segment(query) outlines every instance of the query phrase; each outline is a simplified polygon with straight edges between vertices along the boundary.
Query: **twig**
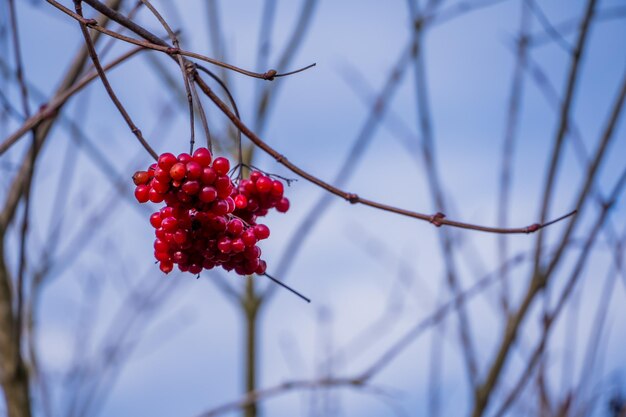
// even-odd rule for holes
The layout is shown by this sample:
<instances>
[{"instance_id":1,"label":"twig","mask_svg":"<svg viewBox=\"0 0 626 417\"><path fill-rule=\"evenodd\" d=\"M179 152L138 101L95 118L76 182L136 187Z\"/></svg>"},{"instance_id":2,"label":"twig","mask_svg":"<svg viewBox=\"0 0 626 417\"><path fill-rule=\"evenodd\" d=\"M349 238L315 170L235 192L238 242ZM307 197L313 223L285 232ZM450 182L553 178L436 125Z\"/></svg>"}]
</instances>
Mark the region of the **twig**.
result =
<instances>
[{"instance_id":1,"label":"twig","mask_svg":"<svg viewBox=\"0 0 626 417\"><path fill-rule=\"evenodd\" d=\"M198 59L251 77L272 81L275 77L284 75L278 73L274 70L269 70L264 73L258 73L246 70L240 68L200 54L187 51L177 48L171 46L121 14L113 10L97 0L82 0L86 3L106 16L148 40L148 42L128 37L104 28L100 26L94 21L90 19L86 19L79 14L73 12L54 0L45 0L49 3L61 11L72 17L81 23L90 27L95 30L123 41L131 43L146 48L164 52L170 55L181 55Z\"/></svg>"},{"instance_id":2,"label":"twig","mask_svg":"<svg viewBox=\"0 0 626 417\"><path fill-rule=\"evenodd\" d=\"M195 141L194 105L193 97L190 85L187 69L182 55L176 53L176 57L180 67L187 96L189 110L190 126L190 154L194 153L193 152ZM155 7L151 4L149 0L140 0L153 14L165 29L173 44L176 49L180 50L179 40L168 24Z\"/></svg>"},{"instance_id":3,"label":"twig","mask_svg":"<svg viewBox=\"0 0 626 417\"><path fill-rule=\"evenodd\" d=\"M29 118L12 134L4 140L0 146L0 156L5 152L25 134L38 125L47 120L53 119L56 115L59 109L66 103L68 99L81 90L92 81L98 77L98 73L94 72L85 76L66 89L58 93L55 97L42 107L39 111ZM140 47L136 47L123 54L104 67L104 71L108 71L133 56L144 48Z\"/></svg>"},{"instance_id":4,"label":"twig","mask_svg":"<svg viewBox=\"0 0 626 417\"><path fill-rule=\"evenodd\" d=\"M308 303L312 302L311 301L311 300L303 295L302 294L291 287L285 284L279 280L266 273L265 273L261 275L263 275L270 279L271 280L275 283L291 292L304 300Z\"/></svg>"},{"instance_id":5,"label":"twig","mask_svg":"<svg viewBox=\"0 0 626 417\"><path fill-rule=\"evenodd\" d=\"M131 131L146 150L155 160L158 159L158 155L151 147L144 138L139 128L134 123L126 110L117 97L110 84L104 70L101 65L90 35L87 29L87 24L83 21L79 21L81 29L89 54L101 80L109 96L128 125ZM76 12L82 19L82 0L74 0Z\"/></svg>"}]
</instances>

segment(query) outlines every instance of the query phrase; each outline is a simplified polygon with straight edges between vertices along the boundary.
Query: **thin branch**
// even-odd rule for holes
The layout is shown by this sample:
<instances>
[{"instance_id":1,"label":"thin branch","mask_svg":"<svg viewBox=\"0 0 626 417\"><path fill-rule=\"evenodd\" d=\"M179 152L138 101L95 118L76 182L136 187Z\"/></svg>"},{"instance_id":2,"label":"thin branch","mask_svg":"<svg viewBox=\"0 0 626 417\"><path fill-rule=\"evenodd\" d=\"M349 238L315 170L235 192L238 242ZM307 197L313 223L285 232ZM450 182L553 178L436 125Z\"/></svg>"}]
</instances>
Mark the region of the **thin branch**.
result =
<instances>
[{"instance_id":1,"label":"thin branch","mask_svg":"<svg viewBox=\"0 0 626 417\"><path fill-rule=\"evenodd\" d=\"M57 94L36 113L25 121L16 131L4 140L0 146L0 156L5 152L23 136L35 127L47 120L51 120L55 118L59 110L67 101L70 98L81 90L92 81L98 77L98 73L94 72L85 76L66 89ZM108 64L103 69L107 72L145 48L138 47L130 50Z\"/></svg>"},{"instance_id":2,"label":"thin branch","mask_svg":"<svg viewBox=\"0 0 626 417\"><path fill-rule=\"evenodd\" d=\"M113 10L97 0L82 0L86 3L106 16L117 22L128 29L148 40L147 42L128 37L107 29L100 26L94 21L90 19L86 19L79 14L73 12L61 4L53 0L45 0L52 5L69 16L97 31L126 42L172 55L181 55L197 59L243 74L247 76L272 81L275 77L284 75L278 73L274 70L269 70L264 73L258 73L246 70L240 68L203 55L184 50L170 46L165 42L120 13Z\"/></svg>"}]
</instances>

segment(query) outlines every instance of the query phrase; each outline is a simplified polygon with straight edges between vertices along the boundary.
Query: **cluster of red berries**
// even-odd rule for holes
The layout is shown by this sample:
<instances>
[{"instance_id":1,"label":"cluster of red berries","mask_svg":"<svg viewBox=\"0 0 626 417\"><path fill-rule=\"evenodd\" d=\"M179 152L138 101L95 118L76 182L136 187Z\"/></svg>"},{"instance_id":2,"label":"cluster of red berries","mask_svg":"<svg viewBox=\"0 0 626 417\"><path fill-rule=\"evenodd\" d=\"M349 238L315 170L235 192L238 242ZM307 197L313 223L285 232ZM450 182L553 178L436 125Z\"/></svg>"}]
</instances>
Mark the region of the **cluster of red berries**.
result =
<instances>
[{"instance_id":1,"label":"cluster of red berries","mask_svg":"<svg viewBox=\"0 0 626 417\"><path fill-rule=\"evenodd\" d=\"M198 274L203 270L221 266L228 271L233 270L241 275L262 274L266 271L266 262L260 258L262 250L255 244L271 235L268 226L256 223L257 217L267 214L269 208L274 208L283 213L289 208L289 201L283 197L283 183L270 178L257 171L252 172L249 178L234 184L228 174L230 167L228 159L221 157L212 160L211 152L205 148L199 148L191 155L183 153L177 157L170 153L161 154L156 164L151 165L147 171L139 171L132 177L136 185L135 196L139 202L165 203L164 207L151 215L150 222L155 229L155 257L164 273L170 273L176 264L180 270Z\"/></svg>"}]
</instances>

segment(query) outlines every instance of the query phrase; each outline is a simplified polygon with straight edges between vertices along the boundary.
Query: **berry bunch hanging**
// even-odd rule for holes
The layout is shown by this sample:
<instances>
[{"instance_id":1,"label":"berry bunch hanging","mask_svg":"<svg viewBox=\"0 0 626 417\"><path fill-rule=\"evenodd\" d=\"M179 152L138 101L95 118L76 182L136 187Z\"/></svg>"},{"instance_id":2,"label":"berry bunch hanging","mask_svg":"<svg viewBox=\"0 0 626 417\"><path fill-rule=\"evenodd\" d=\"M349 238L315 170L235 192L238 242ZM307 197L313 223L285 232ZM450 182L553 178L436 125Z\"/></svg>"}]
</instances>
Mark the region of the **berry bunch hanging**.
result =
<instances>
[{"instance_id":1,"label":"berry bunch hanging","mask_svg":"<svg viewBox=\"0 0 626 417\"><path fill-rule=\"evenodd\" d=\"M258 171L253 171L248 179L242 179L234 183L228 175L231 166L227 158L220 157L213 159L210 150L200 147L192 154L182 153L177 157L170 153L161 154L157 163L150 166L147 171L139 171L134 174L135 196L140 203L165 203L164 207L150 216L150 223L155 229L154 255L164 273L170 273L176 264L181 271L197 274L203 270L220 266L229 271L233 270L240 275L265 274L266 262L261 259L261 250L256 243L269 237L270 231L266 225L257 223L258 218L266 215L271 208L284 213L289 209L289 200L283 196L284 187L282 182L271 178Z\"/></svg>"}]
</instances>

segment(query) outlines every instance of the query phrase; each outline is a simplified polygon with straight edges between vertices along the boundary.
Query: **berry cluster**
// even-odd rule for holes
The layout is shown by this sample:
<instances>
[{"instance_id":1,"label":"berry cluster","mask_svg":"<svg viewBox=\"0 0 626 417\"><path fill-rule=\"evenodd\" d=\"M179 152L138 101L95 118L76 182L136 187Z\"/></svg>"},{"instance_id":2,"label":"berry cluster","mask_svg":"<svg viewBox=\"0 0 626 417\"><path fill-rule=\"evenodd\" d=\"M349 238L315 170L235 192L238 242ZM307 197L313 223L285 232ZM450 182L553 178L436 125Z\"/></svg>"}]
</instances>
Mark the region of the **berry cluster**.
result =
<instances>
[{"instance_id":1,"label":"berry cluster","mask_svg":"<svg viewBox=\"0 0 626 417\"><path fill-rule=\"evenodd\" d=\"M250 179L234 184L228 175L230 164L227 158L219 157L212 161L211 152L205 148L199 148L191 155L183 153L177 157L170 153L161 154L156 164L151 165L147 171L139 171L132 177L136 185L135 196L140 203L150 202L157 203L165 202L165 206L150 216L150 223L155 229L155 257L164 273L170 273L176 264L180 270L198 274L204 269L211 269L219 265L228 271L233 270L240 275L263 274L266 268L266 262L260 258L261 250L257 245L258 241L269 238L270 231L267 226L256 222L257 218L266 214L270 208L275 208L280 212L285 212L289 207L289 201L283 197L283 184L256 171L252 172Z\"/></svg>"}]
</instances>

